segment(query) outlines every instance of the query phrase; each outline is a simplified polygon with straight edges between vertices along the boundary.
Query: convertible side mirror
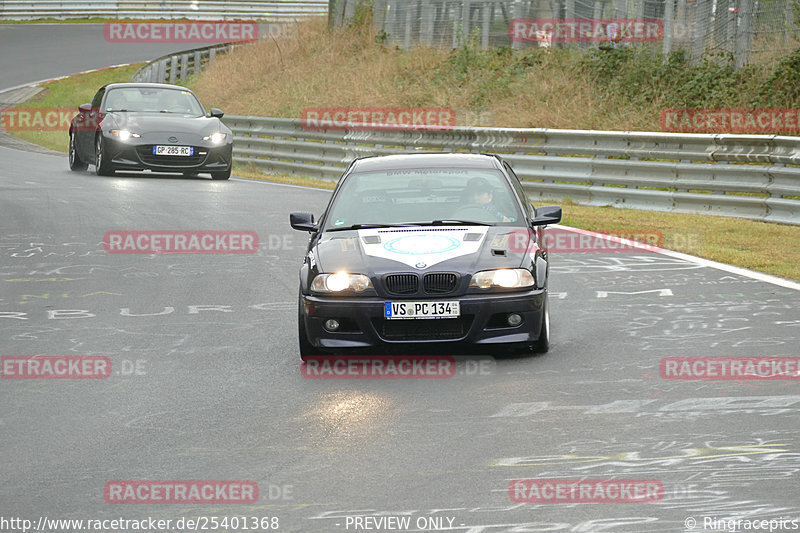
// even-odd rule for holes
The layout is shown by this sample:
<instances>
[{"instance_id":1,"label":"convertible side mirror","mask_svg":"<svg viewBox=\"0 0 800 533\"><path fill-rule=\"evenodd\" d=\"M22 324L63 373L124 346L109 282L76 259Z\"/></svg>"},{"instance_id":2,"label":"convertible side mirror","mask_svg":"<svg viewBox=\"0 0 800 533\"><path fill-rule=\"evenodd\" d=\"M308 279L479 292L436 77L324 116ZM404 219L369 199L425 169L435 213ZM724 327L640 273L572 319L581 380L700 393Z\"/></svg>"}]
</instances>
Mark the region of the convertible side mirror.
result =
<instances>
[{"instance_id":1,"label":"convertible side mirror","mask_svg":"<svg viewBox=\"0 0 800 533\"><path fill-rule=\"evenodd\" d=\"M211 108L209 112L210 117L218 118L222 118L224 116L224 112L221 110L217 108Z\"/></svg>"},{"instance_id":2,"label":"convertible side mirror","mask_svg":"<svg viewBox=\"0 0 800 533\"><path fill-rule=\"evenodd\" d=\"M293 229L312 232L318 229L317 225L314 221L314 215L310 213L300 212L290 213L290 224Z\"/></svg>"},{"instance_id":3,"label":"convertible side mirror","mask_svg":"<svg viewBox=\"0 0 800 533\"><path fill-rule=\"evenodd\" d=\"M562 218L562 208L559 206L544 206L536 209L536 216L532 222L532 226L539 226L559 223Z\"/></svg>"},{"instance_id":4,"label":"convertible side mirror","mask_svg":"<svg viewBox=\"0 0 800 533\"><path fill-rule=\"evenodd\" d=\"M78 107L79 112L85 113L89 113L92 112L92 108L90 103L86 103L81 105Z\"/></svg>"}]
</instances>

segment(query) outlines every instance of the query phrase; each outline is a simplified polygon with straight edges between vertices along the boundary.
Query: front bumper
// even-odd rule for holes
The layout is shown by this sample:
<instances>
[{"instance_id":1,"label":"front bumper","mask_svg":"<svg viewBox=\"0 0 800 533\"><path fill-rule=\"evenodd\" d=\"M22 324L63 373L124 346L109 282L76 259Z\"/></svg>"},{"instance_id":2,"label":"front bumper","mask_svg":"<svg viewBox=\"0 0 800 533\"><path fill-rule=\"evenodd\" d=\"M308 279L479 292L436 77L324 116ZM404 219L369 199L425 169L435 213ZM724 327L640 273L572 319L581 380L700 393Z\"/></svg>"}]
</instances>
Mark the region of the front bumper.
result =
<instances>
[{"instance_id":1,"label":"front bumper","mask_svg":"<svg viewBox=\"0 0 800 533\"><path fill-rule=\"evenodd\" d=\"M160 156L152 155L153 143L138 143L122 142L117 139L106 136L104 146L106 159L114 170L148 170L160 172L202 172L225 171L230 167L232 160L232 142L220 145L212 145L208 142L180 144L186 146L194 146L194 156ZM155 144L172 144L167 142Z\"/></svg>"},{"instance_id":2,"label":"front bumper","mask_svg":"<svg viewBox=\"0 0 800 533\"><path fill-rule=\"evenodd\" d=\"M396 345L409 345L432 344L495 345L525 343L532 343L539 337L546 294L546 288L522 292L472 295L437 299L441 301L459 300L462 315L457 319L420 319L388 320L384 318L384 302L391 300L377 297L363 298L336 298L301 295L301 313L300 320L304 320L309 342L316 347L331 349L375 348ZM522 323L517 326L508 326L504 318L511 313L517 313L523 317ZM332 332L325 329L324 324L327 319L336 319L341 325L338 331ZM403 301L396 298L390 301Z\"/></svg>"}]
</instances>

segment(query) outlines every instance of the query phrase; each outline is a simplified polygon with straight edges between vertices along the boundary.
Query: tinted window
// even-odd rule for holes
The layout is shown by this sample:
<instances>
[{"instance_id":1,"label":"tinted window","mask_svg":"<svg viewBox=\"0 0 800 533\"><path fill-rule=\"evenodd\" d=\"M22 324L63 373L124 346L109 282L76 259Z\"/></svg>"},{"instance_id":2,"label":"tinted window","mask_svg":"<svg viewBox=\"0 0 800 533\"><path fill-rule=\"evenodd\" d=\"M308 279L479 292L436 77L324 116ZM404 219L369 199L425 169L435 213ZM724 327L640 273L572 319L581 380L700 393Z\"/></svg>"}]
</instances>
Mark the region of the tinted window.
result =
<instances>
[{"instance_id":1,"label":"tinted window","mask_svg":"<svg viewBox=\"0 0 800 533\"><path fill-rule=\"evenodd\" d=\"M434 168L422 169L391 170L355 173L348 176L329 209L325 225L326 229L349 226L355 224L372 224L389 223L393 224L429 222L435 220L465 220L494 224L507 224L522 220L518 204L505 176L500 171L489 169L460 169Z\"/></svg>"},{"instance_id":2,"label":"tinted window","mask_svg":"<svg viewBox=\"0 0 800 533\"><path fill-rule=\"evenodd\" d=\"M204 114L204 110L195 96L189 91L174 89L143 87L125 87L109 89L104 106L104 112L118 111L137 112L170 113L197 116Z\"/></svg>"},{"instance_id":3,"label":"tinted window","mask_svg":"<svg viewBox=\"0 0 800 533\"><path fill-rule=\"evenodd\" d=\"M92 110L93 109L99 109L100 107L103 95L105 92L105 88L100 88L94 97L91 103Z\"/></svg>"},{"instance_id":4,"label":"tinted window","mask_svg":"<svg viewBox=\"0 0 800 533\"><path fill-rule=\"evenodd\" d=\"M534 210L532 209L532 205L527 196L524 190L518 177L508 163L504 163L504 167L511 177L513 186L528 211L529 215L533 217Z\"/></svg>"}]
</instances>

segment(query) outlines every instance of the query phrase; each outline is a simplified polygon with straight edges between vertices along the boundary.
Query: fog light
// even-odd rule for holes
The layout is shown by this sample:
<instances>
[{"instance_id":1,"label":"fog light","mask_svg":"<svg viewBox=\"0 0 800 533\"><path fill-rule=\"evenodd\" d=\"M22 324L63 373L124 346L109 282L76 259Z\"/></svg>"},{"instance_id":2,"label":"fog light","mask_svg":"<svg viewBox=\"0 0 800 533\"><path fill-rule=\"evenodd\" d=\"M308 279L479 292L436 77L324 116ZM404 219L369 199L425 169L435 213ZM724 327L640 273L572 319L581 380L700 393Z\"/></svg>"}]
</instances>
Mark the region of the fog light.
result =
<instances>
[{"instance_id":1,"label":"fog light","mask_svg":"<svg viewBox=\"0 0 800 533\"><path fill-rule=\"evenodd\" d=\"M522 316L518 314L514 313L508 315L507 320L508 325L514 327L520 325L522 322Z\"/></svg>"},{"instance_id":2,"label":"fog light","mask_svg":"<svg viewBox=\"0 0 800 533\"><path fill-rule=\"evenodd\" d=\"M331 331L337 331L340 326L339 322L335 319L327 319L324 325L326 330Z\"/></svg>"}]
</instances>

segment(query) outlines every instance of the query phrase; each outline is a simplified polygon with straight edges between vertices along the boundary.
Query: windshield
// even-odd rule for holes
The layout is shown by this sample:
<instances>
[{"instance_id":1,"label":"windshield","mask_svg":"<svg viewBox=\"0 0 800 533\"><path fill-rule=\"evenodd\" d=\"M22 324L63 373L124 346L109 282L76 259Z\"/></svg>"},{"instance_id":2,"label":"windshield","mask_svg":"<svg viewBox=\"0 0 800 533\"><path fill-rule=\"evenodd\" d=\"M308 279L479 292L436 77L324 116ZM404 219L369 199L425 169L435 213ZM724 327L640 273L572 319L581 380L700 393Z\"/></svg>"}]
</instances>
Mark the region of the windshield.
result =
<instances>
[{"instance_id":1,"label":"windshield","mask_svg":"<svg viewBox=\"0 0 800 533\"><path fill-rule=\"evenodd\" d=\"M380 224L395 225L401 224L474 222L480 224L507 224L516 222L522 219L518 204L505 177L500 171L489 169L460 169L435 168L423 169L388 170L373 172L353 173L346 179L329 210L324 229L339 229Z\"/></svg>"},{"instance_id":2,"label":"windshield","mask_svg":"<svg viewBox=\"0 0 800 533\"><path fill-rule=\"evenodd\" d=\"M110 90L107 94L103 112L137 112L170 113L197 116L204 115L204 111L198 100L191 92L178 89L142 87L124 87Z\"/></svg>"}]
</instances>

